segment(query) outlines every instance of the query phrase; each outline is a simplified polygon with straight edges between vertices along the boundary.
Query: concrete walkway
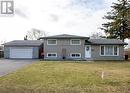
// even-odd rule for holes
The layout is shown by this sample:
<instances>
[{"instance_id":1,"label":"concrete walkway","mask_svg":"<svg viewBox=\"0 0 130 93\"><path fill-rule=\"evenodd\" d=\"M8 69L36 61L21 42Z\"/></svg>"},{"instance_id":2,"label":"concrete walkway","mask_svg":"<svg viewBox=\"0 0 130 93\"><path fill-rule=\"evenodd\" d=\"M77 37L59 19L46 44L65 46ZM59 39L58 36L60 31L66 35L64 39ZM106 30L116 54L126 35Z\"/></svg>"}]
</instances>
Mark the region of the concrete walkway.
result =
<instances>
[{"instance_id":1,"label":"concrete walkway","mask_svg":"<svg viewBox=\"0 0 130 93\"><path fill-rule=\"evenodd\" d=\"M0 77L8 74L12 72L17 70L18 69L23 67L36 61L37 60L12 60L4 59L0 59Z\"/></svg>"}]
</instances>

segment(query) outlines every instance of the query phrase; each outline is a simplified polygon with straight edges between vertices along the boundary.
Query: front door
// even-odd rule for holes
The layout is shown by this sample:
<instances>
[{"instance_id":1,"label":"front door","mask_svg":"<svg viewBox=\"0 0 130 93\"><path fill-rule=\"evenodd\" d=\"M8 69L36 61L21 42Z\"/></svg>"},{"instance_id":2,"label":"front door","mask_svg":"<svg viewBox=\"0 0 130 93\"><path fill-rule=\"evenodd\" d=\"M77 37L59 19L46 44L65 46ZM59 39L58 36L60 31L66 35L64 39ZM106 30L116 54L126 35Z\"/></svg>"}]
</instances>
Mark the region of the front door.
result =
<instances>
[{"instance_id":1,"label":"front door","mask_svg":"<svg viewBox=\"0 0 130 93\"><path fill-rule=\"evenodd\" d=\"M86 45L85 48L85 58L91 58L91 46L90 45Z\"/></svg>"}]
</instances>

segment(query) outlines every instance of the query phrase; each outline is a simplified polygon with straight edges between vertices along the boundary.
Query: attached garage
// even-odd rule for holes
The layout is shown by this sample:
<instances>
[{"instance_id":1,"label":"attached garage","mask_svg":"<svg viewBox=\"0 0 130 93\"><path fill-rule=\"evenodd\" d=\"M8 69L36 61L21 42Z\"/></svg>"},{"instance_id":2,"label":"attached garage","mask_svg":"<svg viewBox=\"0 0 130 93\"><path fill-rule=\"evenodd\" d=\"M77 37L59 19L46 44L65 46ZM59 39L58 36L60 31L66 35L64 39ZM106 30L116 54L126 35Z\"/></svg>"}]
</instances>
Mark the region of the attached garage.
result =
<instances>
[{"instance_id":1,"label":"attached garage","mask_svg":"<svg viewBox=\"0 0 130 93\"><path fill-rule=\"evenodd\" d=\"M21 47L16 47L12 48L11 46L10 51L10 58L33 58L33 54L32 56L33 52L33 48L31 47L32 48L28 47L23 48Z\"/></svg>"},{"instance_id":2,"label":"attached garage","mask_svg":"<svg viewBox=\"0 0 130 93\"><path fill-rule=\"evenodd\" d=\"M16 41L12 41L4 44L4 56L5 58L18 59L34 59L39 58L39 50L41 50L43 46L43 41L37 40L14 40Z\"/></svg>"}]
</instances>

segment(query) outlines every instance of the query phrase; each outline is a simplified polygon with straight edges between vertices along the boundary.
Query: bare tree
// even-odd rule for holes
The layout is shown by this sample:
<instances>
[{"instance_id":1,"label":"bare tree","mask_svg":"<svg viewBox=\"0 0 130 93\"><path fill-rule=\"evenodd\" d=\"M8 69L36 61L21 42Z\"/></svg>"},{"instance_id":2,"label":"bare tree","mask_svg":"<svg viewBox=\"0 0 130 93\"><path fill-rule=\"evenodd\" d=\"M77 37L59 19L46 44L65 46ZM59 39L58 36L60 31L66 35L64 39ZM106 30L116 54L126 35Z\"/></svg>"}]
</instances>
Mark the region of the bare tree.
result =
<instances>
[{"instance_id":1,"label":"bare tree","mask_svg":"<svg viewBox=\"0 0 130 93\"><path fill-rule=\"evenodd\" d=\"M93 34L89 37L92 39L100 39L104 37L102 33L100 32L96 32L92 33Z\"/></svg>"},{"instance_id":2,"label":"bare tree","mask_svg":"<svg viewBox=\"0 0 130 93\"><path fill-rule=\"evenodd\" d=\"M33 28L29 31L27 31L27 35L23 38L26 40L37 40L38 38L47 36L47 33L44 31L37 29Z\"/></svg>"},{"instance_id":3,"label":"bare tree","mask_svg":"<svg viewBox=\"0 0 130 93\"><path fill-rule=\"evenodd\" d=\"M2 52L1 51L5 50L4 49L4 45L2 45L6 43L6 40L1 40L0 42L0 58L1 56L2 55L4 54L1 54Z\"/></svg>"},{"instance_id":4,"label":"bare tree","mask_svg":"<svg viewBox=\"0 0 130 93\"><path fill-rule=\"evenodd\" d=\"M6 44L6 40L1 40L0 42L0 46L4 44L5 42Z\"/></svg>"}]
</instances>

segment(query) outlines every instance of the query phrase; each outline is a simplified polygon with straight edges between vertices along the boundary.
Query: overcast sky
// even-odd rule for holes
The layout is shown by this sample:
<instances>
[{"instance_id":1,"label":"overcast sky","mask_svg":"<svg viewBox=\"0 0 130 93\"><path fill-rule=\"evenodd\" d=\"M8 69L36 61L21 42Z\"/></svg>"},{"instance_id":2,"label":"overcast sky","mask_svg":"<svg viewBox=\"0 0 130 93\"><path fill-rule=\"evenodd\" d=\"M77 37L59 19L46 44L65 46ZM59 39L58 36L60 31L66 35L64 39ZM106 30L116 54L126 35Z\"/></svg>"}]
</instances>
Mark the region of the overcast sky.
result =
<instances>
[{"instance_id":1,"label":"overcast sky","mask_svg":"<svg viewBox=\"0 0 130 93\"><path fill-rule=\"evenodd\" d=\"M16 40L23 40L23 39L26 34L26 32L32 28L34 28L45 31L46 32L50 35L63 34L68 34L85 36L89 36L94 32L99 32L102 30L98 29L102 26L100 25L106 21L101 18L109 11L110 11L110 7L115 0L14 0L15 12L14 16L10 17L0 17L0 41L3 40L7 41Z\"/></svg>"}]
</instances>

